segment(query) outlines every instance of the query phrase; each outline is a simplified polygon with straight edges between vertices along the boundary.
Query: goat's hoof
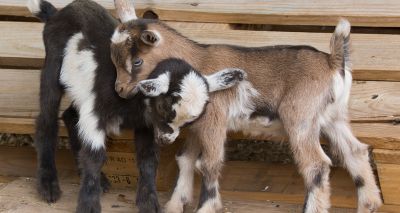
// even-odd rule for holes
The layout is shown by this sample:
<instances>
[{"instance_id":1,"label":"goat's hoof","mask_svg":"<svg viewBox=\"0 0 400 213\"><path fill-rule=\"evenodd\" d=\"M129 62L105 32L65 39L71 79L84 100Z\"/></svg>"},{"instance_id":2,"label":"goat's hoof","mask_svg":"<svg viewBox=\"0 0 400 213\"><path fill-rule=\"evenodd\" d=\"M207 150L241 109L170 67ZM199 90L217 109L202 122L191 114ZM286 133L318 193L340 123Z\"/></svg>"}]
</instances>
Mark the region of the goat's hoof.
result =
<instances>
[{"instance_id":1,"label":"goat's hoof","mask_svg":"<svg viewBox=\"0 0 400 213\"><path fill-rule=\"evenodd\" d=\"M45 201L49 203L54 203L59 199L61 195L61 191L59 185L56 171L47 171L43 169L39 169L38 174L38 184L37 189L39 194L42 198Z\"/></svg>"},{"instance_id":2,"label":"goat's hoof","mask_svg":"<svg viewBox=\"0 0 400 213\"><path fill-rule=\"evenodd\" d=\"M76 210L77 213L101 213L101 207L99 202L79 202L79 203Z\"/></svg>"},{"instance_id":3,"label":"goat's hoof","mask_svg":"<svg viewBox=\"0 0 400 213\"><path fill-rule=\"evenodd\" d=\"M150 193L146 195L143 193L138 192L137 195L136 203L139 210L139 213L162 213L162 210L159 205L156 193Z\"/></svg>"},{"instance_id":4,"label":"goat's hoof","mask_svg":"<svg viewBox=\"0 0 400 213\"><path fill-rule=\"evenodd\" d=\"M100 178L101 184L100 182L102 189L102 191L105 193L109 191L111 187L111 184L109 180L106 175L102 172L101 173L101 180Z\"/></svg>"},{"instance_id":5,"label":"goat's hoof","mask_svg":"<svg viewBox=\"0 0 400 213\"><path fill-rule=\"evenodd\" d=\"M182 213L183 211L183 205L182 203L178 203L174 201L171 201L171 200L165 205L164 212L165 213Z\"/></svg>"}]
</instances>

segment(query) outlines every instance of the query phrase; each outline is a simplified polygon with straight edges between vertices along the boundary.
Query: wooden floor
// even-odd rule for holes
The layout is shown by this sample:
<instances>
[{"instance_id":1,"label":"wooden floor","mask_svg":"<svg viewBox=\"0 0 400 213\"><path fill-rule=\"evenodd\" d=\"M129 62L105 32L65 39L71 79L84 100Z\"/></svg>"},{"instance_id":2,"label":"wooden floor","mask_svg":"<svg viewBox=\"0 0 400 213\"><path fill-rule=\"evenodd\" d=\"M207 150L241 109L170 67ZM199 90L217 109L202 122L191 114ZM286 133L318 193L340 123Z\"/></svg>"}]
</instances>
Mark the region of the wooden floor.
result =
<instances>
[{"instance_id":1,"label":"wooden floor","mask_svg":"<svg viewBox=\"0 0 400 213\"><path fill-rule=\"evenodd\" d=\"M78 185L64 182L61 183L63 194L61 200L54 204L49 205L41 201L38 197L35 190L35 180L31 178L22 178L10 179L0 178L4 180L0 184L0 212L21 213L49 212L53 213L74 212L78 191ZM300 205L269 201L240 201L224 199L223 213L233 213L238 212L243 213L270 212L270 213L293 212L301 212L302 206ZM137 212L134 206L135 202L134 191L133 189L113 189L109 192L104 194L102 198L102 209L104 213L113 212ZM355 212L355 209L346 209L336 208L329 211L335 213L340 213ZM160 195L161 203L165 203L168 197L167 193L161 193ZM193 207L188 207L185 212L193 212Z\"/></svg>"}]
</instances>

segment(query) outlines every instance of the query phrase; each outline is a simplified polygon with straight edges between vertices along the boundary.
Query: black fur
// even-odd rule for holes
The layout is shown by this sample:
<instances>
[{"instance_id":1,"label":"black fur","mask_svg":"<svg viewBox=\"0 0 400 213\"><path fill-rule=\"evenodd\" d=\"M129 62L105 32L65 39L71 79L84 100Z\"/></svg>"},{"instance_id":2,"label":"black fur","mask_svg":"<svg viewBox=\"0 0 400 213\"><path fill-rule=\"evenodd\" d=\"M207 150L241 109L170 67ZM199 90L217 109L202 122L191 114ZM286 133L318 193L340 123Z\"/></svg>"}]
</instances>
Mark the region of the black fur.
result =
<instances>
[{"instance_id":1,"label":"black fur","mask_svg":"<svg viewBox=\"0 0 400 213\"><path fill-rule=\"evenodd\" d=\"M200 209L204 204L207 200L212 199L216 197L217 189L214 187L210 189L209 190L205 184L205 178L203 175L202 182L200 196L199 200L198 209Z\"/></svg>"},{"instance_id":2,"label":"black fur","mask_svg":"<svg viewBox=\"0 0 400 213\"><path fill-rule=\"evenodd\" d=\"M49 20L57 11L57 10L53 5L46 1L41 0L43 1L40 2L40 12L39 12L36 14L35 14L41 21L45 22L49 21Z\"/></svg>"},{"instance_id":3,"label":"black fur","mask_svg":"<svg viewBox=\"0 0 400 213\"><path fill-rule=\"evenodd\" d=\"M259 117L268 117L271 121L279 118L278 113L274 110L275 109L268 104L265 104L265 105L261 107L257 107L253 113L251 114L250 118L253 119Z\"/></svg>"},{"instance_id":4,"label":"black fur","mask_svg":"<svg viewBox=\"0 0 400 213\"><path fill-rule=\"evenodd\" d=\"M110 57L110 39L118 22L103 8L95 2L88 0L77 0L55 13L52 6L44 0L41 14L47 14L43 20L47 20L43 33L46 53L45 63L41 76L40 103L40 113L37 119L37 125L35 143L38 154L38 191L47 202L54 202L59 198L61 193L59 187L55 162L55 148L57 143L58 129L58 112L65 85L61 85L59 80L64 51L67 42L75 33L82 32L84 38L79 45L79 49L91 49L98 64L93 91L96 95L94 113L99 117L98 126L99 130L105 130L108 122L118 117L123 118L122 128L140 128L136 132L137 157L140 174L138 185L137 204L141 212L161 212L156 195L155 179L158 162L158 148L154 143L152 129L145 124L144 115L144 104L140 95L130 100L120 98L114 89L116 71ZM108 189L109 184L105 176L100 171L105 159L105 150L101 149L94 151L82 145L81 140L77 132L76 124L79 116L78 109L72 104L64 114L63 118L69 133L72 150L76 157L78 152L81 171L81 184L77 212L97 212L101 210L99 201L101 192Z\"/></svg>"},{"instance_id":5,"label":"black fur","mask_svg":"<svg viewBox=\"0 0 400 213\"><path fill-rule=\"evenodd\" d=\"M356 187L359 188L363 187L365 184L365 182L363 178L359 176L357 176L356 178L355 176L354 182Z\"/></svg>"}]
</instances>

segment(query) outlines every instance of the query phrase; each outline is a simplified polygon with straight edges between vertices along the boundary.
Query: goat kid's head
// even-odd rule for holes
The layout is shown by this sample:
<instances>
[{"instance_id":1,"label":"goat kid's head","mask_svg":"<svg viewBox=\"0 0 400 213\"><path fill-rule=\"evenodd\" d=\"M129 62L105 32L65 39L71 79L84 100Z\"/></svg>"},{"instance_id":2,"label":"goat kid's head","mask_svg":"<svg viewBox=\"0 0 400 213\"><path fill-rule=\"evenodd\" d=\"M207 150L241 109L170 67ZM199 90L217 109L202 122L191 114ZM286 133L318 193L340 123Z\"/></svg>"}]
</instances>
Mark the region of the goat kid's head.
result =
<instances>
[{"instance_id":1,"label":"goat kid's head","mask_svg":"<svg viewBox=\"0 0 400 213\"><path fill-rule=\"evenodd\" d=\"M188 64L182 60L174 59L168 59L159 63L151 74L149 79L140 81L135 89L149 98L146 100L150 113L151 121L154 128L156 141L160 144L172 144L180 133L180 128L193 122L201 116L205 109L209 99L209 93L229 88L246 78L246 74L243 70L232 68L228 68L207 76L203 76Z\"/></svg>"},{"instance_id":2,"label":"goat kid's head","mask_svg":"<svg viewBox=\"0 0 400 213\"><path fill-rule=\"evenodd\" d=\"M174 33L169 28L159 21L152 19L138 19L135 13L132 0L115 0L115 5L117 9L117 13L122 23L116 29L111 39L111 58L116 68L117 73L117 77L115 85L115 89L121 98L130 98L136 94L134 89L139 81L147 79L152 71L159 62L168 58L175 57L172 52L178 49L189 48L186 46L179 47L179 42L173 43L176 36L171 37Z\"/></svg>"}]
</instances>

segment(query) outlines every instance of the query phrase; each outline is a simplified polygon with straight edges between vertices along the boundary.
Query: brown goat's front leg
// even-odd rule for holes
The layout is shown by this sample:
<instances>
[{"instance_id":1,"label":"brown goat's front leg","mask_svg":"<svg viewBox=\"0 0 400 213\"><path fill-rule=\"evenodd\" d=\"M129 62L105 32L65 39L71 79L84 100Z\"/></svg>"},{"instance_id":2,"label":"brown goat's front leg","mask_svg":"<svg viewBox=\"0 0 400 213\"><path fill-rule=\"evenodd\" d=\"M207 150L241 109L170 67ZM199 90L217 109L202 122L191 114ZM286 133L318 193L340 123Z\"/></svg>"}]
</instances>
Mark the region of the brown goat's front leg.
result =
<instances>
[{"instance_id":1,"label":"brown goat's front leg","mask_svg":"<svg viewBox=\"0 0 400 213\"><path fill-rule=\"evenodd\" d=\"M193 137L188 137L186 140L184 149L176 155L176 159L178 164L179 170L179 175L178 180L171 198L168 202L165 207L165 213L179 213L183 212L184 205L188 204L192 201L193 189L193 185L195 164L200 152L200 148L197 140Z\"/></svg>"},{"instance_id":2,"label":"brown goat's front leg","mask_svg":"<svg viewBox=\"0 0 400 213\"><path fill-rule=\"evenodd\" d=\"M222 208L221 198L219 192L219 184L218 180L223 165L224 159L224 144L226 137L226 131L222 131L218 134L214 135L208 140L206 144L203 143L202 152L197 161L196 162L196 167L200 172L202 176L202 182L199 202L197 212L200 213L212 213L217 211Z\"/></svg>"},{"instance_id":3,"label":"brown goat's front leg","mask_svg":"<svg viewBox=\"0 0 400 213\"><path fill-rule=\"evenodd\" d=\"M378 208L382 205L379 188L377 186L369 161L368 146L360 142L352 133L348 122L344 119L341 119L325 124L322 129L324 133L328 138L330 142L332 152L342 161L343 165L350 173L354 181L358 191L358 213L365 213L376 212Z\"/></svg>"},{"instance_id":4,"label":"brown goat's front leg","mask_svg":"<svg viewBox=\"0 0 400 213\"><path fill-rule=\"evenodd\" d=\"M300 174L303 176L307 192L305 200L303 212L306 213L328 213L328 209L330 208L330 193L329 176L331 161L327 155L323 151L319 141L319 127L316 122L304 120L298 123L284 123L288 133L291 147L294 155L295 160L298 166Z\"/></svg>"}]
</instances>

